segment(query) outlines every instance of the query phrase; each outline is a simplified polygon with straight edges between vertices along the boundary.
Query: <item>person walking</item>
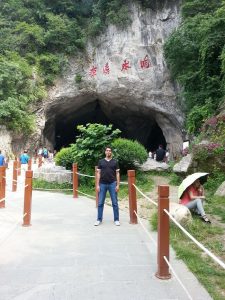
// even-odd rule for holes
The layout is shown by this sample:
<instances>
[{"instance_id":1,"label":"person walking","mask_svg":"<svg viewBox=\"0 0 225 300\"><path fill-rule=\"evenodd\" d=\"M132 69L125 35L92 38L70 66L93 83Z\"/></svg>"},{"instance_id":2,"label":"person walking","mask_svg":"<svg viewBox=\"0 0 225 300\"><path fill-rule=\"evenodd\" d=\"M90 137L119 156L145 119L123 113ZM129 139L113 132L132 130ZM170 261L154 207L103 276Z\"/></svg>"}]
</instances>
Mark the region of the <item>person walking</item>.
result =
<instances>
[{"instance_id":1,"label":"person walking","mask_svg":"<svg viewBox=\"0 0 225 300\"><path fill-rule=\"evenodd\" d=\"M98 208L97 219L94 225L97 226L101 224L103 219L103 212L106 195L107 191L109 191L112 203L113 209L114 218L114 222L116 226L120 226L119 217L119 211L117 194L119 190L120 179L119 166L116 160L112 158L112 149L108 145L105 149L105 158L98 161L98 165L97 172L97 191L99 192L98 203Z\"/></svg>"},{"instance_id":2,"label":"person walking","mask_svg":"<svg viewBox=\"0 0 225 300\"><path fill-rule=\"evenodd\" d=\"M0 166L4 166L5 164L5 159L4 154L3 156L1 149L0 151Z\"/></svg>"},{"instance_id":3,"label":"person walking","mask_svg":"<svg viewBox=\"0 0 225 300\"><path fill-rule=\"evenodd\" d=\"M21 169L25 171L27 170L28 162L30 158L27 153L29 151L25 150L24 149L24 153L20 156Z\"/></svg>"}]
</instances>

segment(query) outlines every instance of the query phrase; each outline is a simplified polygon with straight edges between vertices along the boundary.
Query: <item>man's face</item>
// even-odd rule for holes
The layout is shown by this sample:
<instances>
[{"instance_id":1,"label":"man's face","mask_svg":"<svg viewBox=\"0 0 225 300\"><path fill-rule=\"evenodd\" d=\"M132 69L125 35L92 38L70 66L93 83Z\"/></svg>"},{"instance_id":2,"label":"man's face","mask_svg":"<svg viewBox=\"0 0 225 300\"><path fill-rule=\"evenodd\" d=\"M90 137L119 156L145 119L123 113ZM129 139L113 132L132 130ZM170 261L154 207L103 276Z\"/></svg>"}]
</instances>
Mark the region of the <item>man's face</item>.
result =
<instances>
[{"instance_id":1,"label":"man's face","mask_svg":"<svg viewBox=\"0 0 225 300\"><path fill-rule=\"evenodd\" d=\"M107 158L111 158L112 156L112 150L110 148L106 148L105 153L105 154Z\"/></svg>"}]
</instances>

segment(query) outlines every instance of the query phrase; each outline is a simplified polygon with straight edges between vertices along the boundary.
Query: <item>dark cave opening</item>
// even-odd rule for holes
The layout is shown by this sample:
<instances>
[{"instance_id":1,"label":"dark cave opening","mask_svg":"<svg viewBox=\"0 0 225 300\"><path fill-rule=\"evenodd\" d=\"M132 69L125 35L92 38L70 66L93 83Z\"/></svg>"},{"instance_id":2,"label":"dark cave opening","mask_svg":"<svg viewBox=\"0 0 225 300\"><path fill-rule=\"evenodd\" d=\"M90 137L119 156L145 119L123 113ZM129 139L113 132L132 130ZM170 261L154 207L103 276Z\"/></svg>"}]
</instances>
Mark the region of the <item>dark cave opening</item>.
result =
<instances>
[{"instance_id":1,"label":"dark cave opening","mask_svg":"<svg viewBox=\"0 0 225 300\"><path fill-rule=\"evenodd\" d=\"M54 123L52 120L47 121L45 126L44 135L51 141L54 149L58 151L63 147L67 147L72 143L76 143L76 138L79 134L77 129L77 125L85 125L88 123L98 123L106 125L112 124L114 129L119 128L121 131L121 137L139 141L149 151L155 151L161 143L166 150L166 141L162 131L151 113L143 115L139 113L129 112L128 110L120 108L114 108L106 113L106 109L104 109L98 100L97 100L75 111L71 110L66 112L61 112L55 115ZM54 136L51 134L54 127Z\"/></svg>"}]
</instances>

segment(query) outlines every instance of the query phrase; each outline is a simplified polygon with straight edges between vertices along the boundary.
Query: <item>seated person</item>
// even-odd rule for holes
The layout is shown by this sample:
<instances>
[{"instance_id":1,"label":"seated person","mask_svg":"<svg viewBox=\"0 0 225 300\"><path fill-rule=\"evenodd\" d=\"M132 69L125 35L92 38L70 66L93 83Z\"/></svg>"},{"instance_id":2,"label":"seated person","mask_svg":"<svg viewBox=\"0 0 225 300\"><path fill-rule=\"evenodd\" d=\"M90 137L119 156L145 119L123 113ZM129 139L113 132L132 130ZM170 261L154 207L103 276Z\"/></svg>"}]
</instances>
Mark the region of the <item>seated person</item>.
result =
<instances>
[{"instance_id":1,"label":"seated person","mask_svg":"<svg viewBox=\"0 0 225 300\"><path fill-rule=\"evenodd\" d=\"M211 223L211 222L207 217L204 210L203 205L203 201L205 198L204 194L204 190L198 178L194 183L187 188L182 195L180 200L180 204L185 205L188 209L193 210L198 214L200 215L203 221L207 223Z\"/></svg>"}]
</instances>

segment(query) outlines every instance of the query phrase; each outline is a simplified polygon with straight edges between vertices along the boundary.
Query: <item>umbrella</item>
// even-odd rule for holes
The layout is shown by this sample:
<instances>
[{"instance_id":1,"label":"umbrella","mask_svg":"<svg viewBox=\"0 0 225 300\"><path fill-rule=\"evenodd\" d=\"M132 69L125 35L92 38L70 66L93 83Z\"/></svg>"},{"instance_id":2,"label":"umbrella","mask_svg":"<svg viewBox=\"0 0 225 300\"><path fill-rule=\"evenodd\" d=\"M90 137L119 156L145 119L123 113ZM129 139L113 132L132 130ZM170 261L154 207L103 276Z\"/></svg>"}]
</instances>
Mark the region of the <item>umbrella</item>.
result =
<instances>
[{"instance_id":1,"label":"umbrella","mask_svg":"<svg viewBox=\"0 0 225 300\"><path fill-rule=\"evenodd\" d=\"M182 182L178 188L178 198L180 199L185 190L193 183L198 179L202 177L205 177L207 180L207 178L206 176L210 173L206 173L196 172L198 173L194 173L186 177Z\"/></svg>"}]
</instances>

